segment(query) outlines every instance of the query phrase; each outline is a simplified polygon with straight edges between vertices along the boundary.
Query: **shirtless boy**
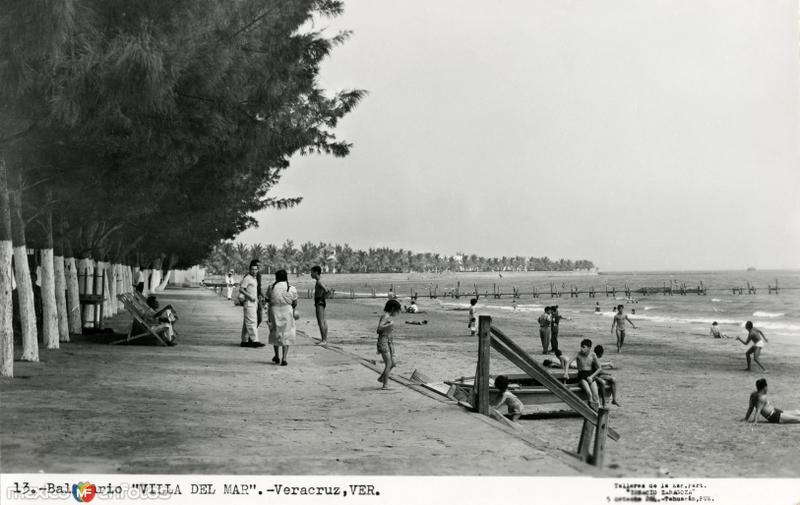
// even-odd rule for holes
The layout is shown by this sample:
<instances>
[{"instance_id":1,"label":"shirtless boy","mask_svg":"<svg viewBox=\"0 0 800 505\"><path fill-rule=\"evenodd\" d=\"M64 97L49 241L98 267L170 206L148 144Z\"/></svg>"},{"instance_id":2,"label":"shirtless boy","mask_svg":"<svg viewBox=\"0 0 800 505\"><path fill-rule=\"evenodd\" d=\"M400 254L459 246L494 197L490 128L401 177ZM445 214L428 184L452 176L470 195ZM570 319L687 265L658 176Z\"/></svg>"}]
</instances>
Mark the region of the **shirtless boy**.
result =
<instances>
[{"instance_id":1,"label":"shirtless boy","mask_svg":"<svg viewBox=\"0 0 800 505\"><path fill-rule=\"evenodd\" d=\"M766 379L762 378L756 381L756 386L757 390L750 395L748 409L743 421L748 422L752 413L753 417L753 423L758 423L758 412L770 423L789 424L800 423L800 412L796 411L790 412L785 412L772 406L767 397L768 387Z\"/></svg>"},{"instance_id":2,"label":"shirtless boy","mask_svg":"<svg viewBox=\"0 0 800 505\"><path fill-rule=\"evenodd\" d=\"M617 350L619 353L624 342L625 334L625 320L636 330L636 326L627 316L623 314L623 305L621 304L617 306L617 313L615 314L612 322L611 333L615 333L615 327L616 329L616 340Z\"/></svg>"},{"instance_id":3,"label":"shirtless boy","mask_svg":"<svg viewBox=\"0 0 800 505\"><path fill-rule=\"evenodd\" d=\"M737 336L736 339L745 345L752 344L748 348L745 354L747 365L746 371L750 371L751 367L751 354L753 354L753 359L758 366L765 372L767 371L760 362L758 358L760 357L761 350L768 341L761 330L754 327L752 321L746 321L745 328L748 332L747 340L743 340Z\"/></svg>"},{"instance_id":4,"label":"shirtless boy","mask_svg":"<svg viewBox=\"0 0 800 505\"><path fill-rule=\"evenodd\" d=\"M573 362L577 362L578 377L580 385L586 394L589 401L589 405L595 410L599 404L597 384L595 380L601 369L597 356L592 351L592 341L589 339L582 339L579 353L567 363L564 369L564 378L567 379L569 375L569 367Z\"/></svg>"}]
</instances>

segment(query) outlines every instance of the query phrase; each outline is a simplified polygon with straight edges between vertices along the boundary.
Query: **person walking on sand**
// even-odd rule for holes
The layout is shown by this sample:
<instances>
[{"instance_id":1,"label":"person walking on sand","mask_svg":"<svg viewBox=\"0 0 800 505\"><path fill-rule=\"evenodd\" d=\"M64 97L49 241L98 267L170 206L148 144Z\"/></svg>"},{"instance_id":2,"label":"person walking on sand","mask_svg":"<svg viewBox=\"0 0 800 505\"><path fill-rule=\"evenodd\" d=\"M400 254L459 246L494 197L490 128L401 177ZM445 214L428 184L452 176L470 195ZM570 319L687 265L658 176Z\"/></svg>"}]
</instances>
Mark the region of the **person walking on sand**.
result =
<instances>
[{"instance_id":1,"label":"person walking on sand","mask_svg":"<svg viewBox=\"0 0 800 505\"><path fill-rule=\"evenodd\" d=\"M321 340L317 343L323 345L327 343L328 329L326 318L326 302L327 298L330 294L330 290L322 283L321 278L322 270L320 266L313 266L311 269L311 277L316 281L314 291L314 302L316 317L320 332Z\"/></svg>"},{"instance_id":2,"label":"person walking on sand","mask_svg":"<svg viewBox=\"0 0 800 505\"><path fill-rule=\"evenodd\" d=\"M624 306L620 303L617 307L617 312L614 316L611 328L611 333L614 334L616 329L616 345L619 353L624 343L625 333L625 320L636 330L636 325L625 315L623 313Z\"/></svg>"},{"instance_id":3,"label":"person walking on sand","mask_svg":"<svg viewBox=\"0 0 800 505\"><path fill-rule=\"evenodd\" d=\"M297 317L295 310L297 305L298 295L295 287L289 284L287 271L282 269L275 272L275 281L268 289L266 297L268 304L269 343L273 346L274 352L273 363L287 366L287 358L289 347L295 343L296 333L295 321ZM279 359L279 347L283 352Z\"/></svg>"},{"instance_id":4,"label":"person walking on sand","mask_svg":"<svg viewBox=\"0 0 800 505\"><path fill-rule=\"evenodd\" d=\"M547 354L549 349L551 338L551 307L547 306L544 310L544 313L540 315L537 321L539 325L539 331L543 354Z\"/></svg>"},{"instance_id":5,"label":"person walking on sand","mask_svg":"<svg viewBox=\"0 0 800 505\"><path fill-rule=\"evenodd\" d=\"M477 332L478 326L478 316L476 306L478 299L473 297L470 301L469 314L468 328L471 332L471 336L475 336Z\"/></svg>"},{"instance_id":6,"label":"person walking on sand","mask_svg":"<svg viewBox=\"0 0 800 505\"><path fill-rule=\"evenodd\" d=\"M793 424L800 423L800 411L796 410L790 412L786 412L772 406L767 396L768 389L768 385L765 378L761 378L756 381L756 391L750 394L748 409L743 421L748 422L752 414L753 418L752 423L758 423L758 412L770 423L783 424Z\"/></svg>"},{"instance_id":7,"label":"person walking on sand","mask_svg":"<svg viewBox=\"0 0 800 505\"><path fill-rule=\"evenodd\" d=\"M248 272L240 282L238 300L243 308L243 321L240 346L258 348L266 346L258 338L258 318L259 294L257 290L258 263L256 259L250 263Z\"/></svg>"},{"instance_id":8,"label":"person walking on sand","mask_svg":"<svg viewBox=\"0 0 800 505\"><path fill-rule=\"evenodd\" d=\"M382 383L382 389L386 390L391 388L388 385L389 375L395 364L395 354L392 335L394 326L393 319L401 312L401 304L395 299L391 299L386 302L383 315L380 317L376 332L378 336L377 345L377 353L382 356L384 363L384 370L377 380Z\"/></svg>"},{"instance_id":9,"label":"person walking on sand","mask_svg":"<svg viewBox=\"0 0 800 505\"><path fill-rule=\"evenodd\" d=\"M232 295L234 284L233 275L235 271L231 270L226 274L225 280L226 288L227 300L232 300Z\"/></svg>"},{"instance_id":10,"label":"person walking on sand","mask_svg":"<svg viewBox=\"0 0 800 505\"><path fill-rule=\"evenodd\" d=\"M745 328L748 332L747 340L743 340L737 336L736 339L746 346L748 346L745 355L747 363L746 371L751 371L751 353L753 356L753 361L766 373L766 369L759 361L760 354L764 344L768 342L762 331L754 327L752 321L746 321Z\"/></svg>"}]
</instances>

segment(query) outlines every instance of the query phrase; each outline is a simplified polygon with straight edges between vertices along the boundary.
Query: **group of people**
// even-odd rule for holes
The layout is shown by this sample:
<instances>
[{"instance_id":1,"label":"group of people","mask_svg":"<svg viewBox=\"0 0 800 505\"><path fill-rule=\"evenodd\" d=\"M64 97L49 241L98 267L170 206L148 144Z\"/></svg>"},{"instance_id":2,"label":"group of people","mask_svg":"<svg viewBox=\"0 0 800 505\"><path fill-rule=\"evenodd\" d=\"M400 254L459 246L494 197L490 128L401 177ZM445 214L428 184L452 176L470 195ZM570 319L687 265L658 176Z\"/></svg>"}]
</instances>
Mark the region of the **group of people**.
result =
<instances>
[{"instance_id":1,"label":"group of people","mask_svg":"<svg viewBox=\"0 0 800 505\"><path fill-rule=\"evenodd\" d=\"M555 353L559 350L558 343L559 327L560 321L565 318L558 313L558 305L554 306L549 306L544 308L544 312L538 317L537 321L539 325L539 334L541 342L543 355L551 351Z\"/></svg>"},{"instance_id":2,"label":"group of people","mask_svg":"<svg viewBox=\"0 0 800 505\"><path fill-rule=\"evenodd\" d=\"M272 362L281 366L286 366L290 346L295 344L296 334L296 320L300 318L297 310L298 296L296 288L289 283L287 271L282 269L275 272L275 281L264 290L261 288L260 264L259 260L251 260L248 272L239 283L236 304L241 305L243 309L243 320L240 347L260 348L266 345L259 340L258 329L266 313L267 325L269 332L268 343L273 346L274 354ZM314 297L315 310L321 335L321 343L327 343L327 323L325 315L326 301L330 292L321 281L321 267L314 266L311 275L316 281ZM226 278L226 284L230 285L232 278L232 271ZM232 288L228 288L228 298L232 296Z\"/></svg>"}]
</instances>

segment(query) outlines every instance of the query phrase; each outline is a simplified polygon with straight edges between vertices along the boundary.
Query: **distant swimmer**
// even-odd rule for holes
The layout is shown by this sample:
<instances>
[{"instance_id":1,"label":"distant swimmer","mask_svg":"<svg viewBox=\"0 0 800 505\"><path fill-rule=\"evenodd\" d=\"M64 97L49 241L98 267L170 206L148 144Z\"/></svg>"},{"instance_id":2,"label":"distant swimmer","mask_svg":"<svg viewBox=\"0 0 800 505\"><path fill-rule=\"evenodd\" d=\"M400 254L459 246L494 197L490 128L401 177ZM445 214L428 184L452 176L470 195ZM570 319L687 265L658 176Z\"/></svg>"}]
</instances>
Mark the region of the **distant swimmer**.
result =
<instances>
[{"instance_id":1,"label":"distant swimmer","mask_svg":"<svg viewBox=\"0 0 800 505\"><path fill-rule=\"evenodd\" d=\"M753 360L762 370L766 372L765 368L759 361L760 354L764 344L768 342L762 331L754 327L752 321L747 321L744 328L748 330L748 335L747 340L742 340L739 336L736 337L738 341L745 345L749 345L745 354L747 363L746 371L750 371L751 367L751 353L753 356Z\"/></svg>"},{"instance_id":2,"label":"distant swimmer","mask_svg":"<svg viewBox=\"0 0 800 505\"><path fill-rule=\"evenodd\" d=\"M767 397L768 387L766 379L762 378L756 381L756 386L757 390L750 395L748 409L743 421L746 422L753 416L752 423L758 423L758 412L770 423L781 424L791 424L800 423L800 411L786 412L772 406Z\"/></svg>"},{"instance_id":3,"label":"distant swimmer","mask_svg":"<svg viewBox=\"0 0 800 505\"><path fill-rule=\"evenodd\" d=\"M612 323L611 332L614 333L616 327L616 343L618 352L620 352L624 343L625 333L625 320L635 329L637 328L633 322L625 315L623 313L624 306L621 304L616 307L617 312L614 316Z\"/></svg>"}]
</instances>

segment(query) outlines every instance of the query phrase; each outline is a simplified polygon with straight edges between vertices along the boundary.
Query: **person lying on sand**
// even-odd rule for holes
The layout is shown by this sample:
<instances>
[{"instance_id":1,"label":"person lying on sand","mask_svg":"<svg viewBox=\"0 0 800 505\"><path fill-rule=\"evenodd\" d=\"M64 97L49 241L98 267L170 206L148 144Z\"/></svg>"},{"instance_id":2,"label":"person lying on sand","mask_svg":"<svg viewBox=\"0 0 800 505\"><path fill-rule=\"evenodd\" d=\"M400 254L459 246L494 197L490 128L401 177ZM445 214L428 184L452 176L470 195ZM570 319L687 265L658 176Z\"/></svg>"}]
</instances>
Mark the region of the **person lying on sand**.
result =
<instances>
[{"instance_id":1,"label":"person lying on sand","mask_svg":"<svg viewBox=\"0 0 800 505\"><path fill-rule=\"evenodd\" d=\"M783 424L791 424L800 423L800 411L796 411L786 412L772 406L767 397L768 385L765 378L761 378L756 381L756 390L750 396L748 409L743 421L747 422L753 414L753 423L758 423L758 412L770 423Z\"/></svg>"},{"instance_id":2,"label":"person lying on sand","mask_svg":"<svg viewBox=\"0 0 800 505\"><path fill-rule=\"evenodd\" d=\"M416 325L424 325L428 324L428 321L426 320L422 320L424 321L405 321L405 324Z\"/></svg>"}]
</instances>

